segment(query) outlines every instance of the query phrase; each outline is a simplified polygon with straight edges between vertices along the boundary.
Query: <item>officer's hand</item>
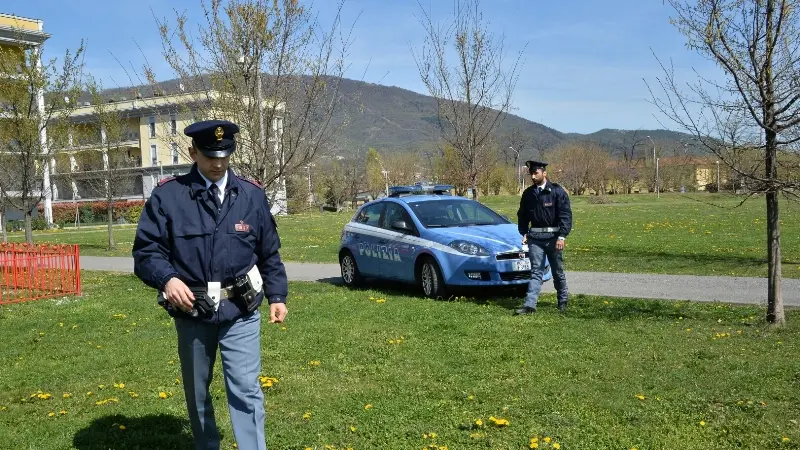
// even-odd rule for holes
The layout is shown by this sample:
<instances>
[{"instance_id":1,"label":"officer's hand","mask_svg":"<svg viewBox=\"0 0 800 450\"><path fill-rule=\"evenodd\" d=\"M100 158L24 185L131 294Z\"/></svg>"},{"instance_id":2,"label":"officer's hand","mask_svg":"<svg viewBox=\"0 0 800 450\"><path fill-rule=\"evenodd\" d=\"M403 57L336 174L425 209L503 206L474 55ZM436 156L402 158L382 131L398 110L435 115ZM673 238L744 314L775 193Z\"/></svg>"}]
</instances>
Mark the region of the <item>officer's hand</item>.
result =
<instances>
[{"instance_id":1,"label":"officer's hand","mask_svg":"<svg viewBox=\"0 0 800 450\"><path fill-rule=\"evenodd\" d=\"M523 234L522 241L522 245L526 245L527 243L527 234L525 234L524 236Z\"/></svg>"},{"instance_id":2,"label":"officer's hand","mask_svg":"<svg viewBox=\"0 0 800 450\"><path fill-rule=\"evenodd\" d=\"M190 289L181 280L176 277L172 277L164 286L164 298L174 306L188 313L193 308L194 296Z\"/></svg>"},{"instance_id":3,"label":"officer's hand","mask_svg":"<svg viewBox=\"0 0 800 450\"><path fill-rule=\"evenodd\" d=\"M282 323L286 316L288 312L287 308L285 303L274 303L269 305L270 309L270 316L269 323Z\"/></svg>"},{"instance_id":4,"label":"officer's hand","mask_svg":"<svg viewBox=\"0 0 800 450\"><path fill-rule=\"evenodd\" d=\"M561 239L557 239L555 245L556 250L560 251L564 249L565 245L565 240Z\"/></svg>"}]
</instances>

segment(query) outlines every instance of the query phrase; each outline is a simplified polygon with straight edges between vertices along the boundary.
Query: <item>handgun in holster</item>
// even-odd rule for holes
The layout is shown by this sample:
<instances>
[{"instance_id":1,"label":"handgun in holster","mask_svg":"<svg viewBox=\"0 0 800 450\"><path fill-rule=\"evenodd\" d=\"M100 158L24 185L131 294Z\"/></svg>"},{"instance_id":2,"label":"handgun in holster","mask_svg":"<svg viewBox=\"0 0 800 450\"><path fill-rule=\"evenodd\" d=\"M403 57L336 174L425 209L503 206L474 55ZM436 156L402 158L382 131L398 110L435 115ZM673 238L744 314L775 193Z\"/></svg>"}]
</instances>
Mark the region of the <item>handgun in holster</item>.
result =
<instances>
[{"instance_id":1,"label":"handgun in holster","mask_svg":"<svg viewBox=\"0 0 800 450\"><path fill-rule=\"evenodd\" d=\"M164 297L162 292L159 292L157 301L159 305L170 311L178 311L193 317L209 317L215 312L214 304L208 297L206 290L202 288L190 288L191 291L194 297L193 307L190 311L186 312L178 309L168 301Z\"/></svg>"},{"instance_id":2,"label":"handgun in holster","mask_svg":"<svg viewBox=\"0 0 800 450\"><path fill-rule=\"evenodd\" d=\"M248 275L244 275L236 278L231 288L236 298L241 300L248 312L254 311L258 306L256 298L259 291L254 287L253 283Z\"/></svg>"}]
</instances>

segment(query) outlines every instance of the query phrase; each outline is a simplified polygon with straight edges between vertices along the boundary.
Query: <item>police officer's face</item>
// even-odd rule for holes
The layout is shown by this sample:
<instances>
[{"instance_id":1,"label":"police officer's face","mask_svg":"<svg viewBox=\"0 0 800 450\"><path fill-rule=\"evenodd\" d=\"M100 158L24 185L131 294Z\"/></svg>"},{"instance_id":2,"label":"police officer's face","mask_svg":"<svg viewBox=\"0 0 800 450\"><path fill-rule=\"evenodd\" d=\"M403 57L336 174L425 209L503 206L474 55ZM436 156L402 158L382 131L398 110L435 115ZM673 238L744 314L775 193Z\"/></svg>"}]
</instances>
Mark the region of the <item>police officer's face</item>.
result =
<instances>
[{"instance_id":1,"label":"police officer's face","mask_svg":"<svg viewBox=\"0 0 800 450\"><path fill-rule=\"evenodd\" d=\"M532 174L531 172L531 177L534 183L534 184L539 185L543 182L546 176L546 172L545 170L541 168L537 168Z\"/></svg>"},{"instance_id":2,"label":"police officer's face","mask_svg":"<svg viewBox=\"0 0 800 450\"><path fill-rule=\"evenodd\" d=\"M229 165L230 155L222 158L214 158L205 156L203 153L192 147L190 150L190 155L197 164L198 169L209 181L214 182L221 180L228 168Z\"/></svg>"}]
</instances>

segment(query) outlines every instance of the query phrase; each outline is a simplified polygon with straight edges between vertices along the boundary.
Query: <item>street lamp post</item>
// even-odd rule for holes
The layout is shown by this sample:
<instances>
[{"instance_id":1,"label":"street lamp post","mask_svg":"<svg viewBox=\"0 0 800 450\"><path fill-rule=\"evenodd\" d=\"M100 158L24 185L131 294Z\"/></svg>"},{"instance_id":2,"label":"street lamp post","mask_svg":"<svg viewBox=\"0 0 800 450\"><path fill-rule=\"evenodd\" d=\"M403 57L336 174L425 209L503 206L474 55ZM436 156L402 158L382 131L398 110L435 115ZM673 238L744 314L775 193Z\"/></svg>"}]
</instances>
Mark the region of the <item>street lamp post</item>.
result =
<instances>
[{"instance_id":1,"label":"street lamp post","mask_svg":"<svg viewBox=\"0 0 800 450\"><path fill-rule=\"evenodd\" d=\"M656 168L655 179L655 184L654 188L658 199L659 197L659 169L658 160L656 157L656 148L654 142L650 136L649 135L645 137L650 140L653 150L653 159L655 163Z\"/></svg>"},{"instance_id":2,"label":"street lamp post","mask_svg":"<svg viewBox=\"0 0 800 450\"><path fill-rule=\"evenodd\" d=\"M384 176L385 184L385 194L388 198L389 193L388 180L388 171L386 170L381 170L382 175Z\"/></svg>"},{"instance_id":3,"label":"street lamp post","mask_svg":"<svg viewBox=\"0 0 800 450\"><path fill-rule=\"evenodd\" d=\"M716 162L716 175L717 193L721 192L720 191L720 162L718 159Z\"/></svg>"},{"instance_id":4,"label":"street lamp post","mask_svg":"<svg viewBox=\"0 0 800 450\"><path fill-rule=\"evenodd\" d=\"M524 190L522 172L520 171L519 162L519 155L516 155L516 151L513 146L509 146L509 149L513 151L516 156L515 157L515 168L517 172L519 185L520 187L520 191Z\"/></svg>"}]
</instances>

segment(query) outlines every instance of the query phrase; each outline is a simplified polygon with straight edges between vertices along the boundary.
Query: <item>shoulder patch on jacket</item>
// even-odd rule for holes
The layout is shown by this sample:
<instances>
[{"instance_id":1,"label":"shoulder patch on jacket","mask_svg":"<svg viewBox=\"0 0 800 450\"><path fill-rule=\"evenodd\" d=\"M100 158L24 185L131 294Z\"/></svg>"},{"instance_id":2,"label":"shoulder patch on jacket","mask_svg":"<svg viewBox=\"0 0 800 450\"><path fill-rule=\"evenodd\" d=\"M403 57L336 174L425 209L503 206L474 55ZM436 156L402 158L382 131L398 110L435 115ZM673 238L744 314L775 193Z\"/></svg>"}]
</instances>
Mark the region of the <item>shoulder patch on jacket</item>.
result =
<instances>
[{"instance_id":1,"label":"shoulder patch on jacket","mask_svg":"<svg viewBox=\"0 0 800 450\"><path fill-rule=\"evenodd\" d=\"M237 175L236 175L238 179L249 183L259 188L259 189L263 189L263 186L255 180Z\"/></svg>"},{"instance_id":2,"label":"shoulder patch on jacket","mask_svg":"<svg viewBox=\"0 0 800 450\"><path fill-rule=\"evenodd\" d=\"M158 188L159 187L162 186L167 183L171 181L173 181L177 179L177 177L173 177L175 176L171 177L168 177L161 180L157 183Z\"/></svg>"}]
</instances>

